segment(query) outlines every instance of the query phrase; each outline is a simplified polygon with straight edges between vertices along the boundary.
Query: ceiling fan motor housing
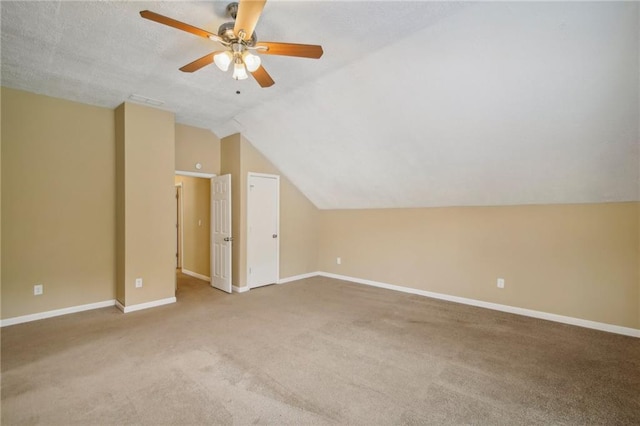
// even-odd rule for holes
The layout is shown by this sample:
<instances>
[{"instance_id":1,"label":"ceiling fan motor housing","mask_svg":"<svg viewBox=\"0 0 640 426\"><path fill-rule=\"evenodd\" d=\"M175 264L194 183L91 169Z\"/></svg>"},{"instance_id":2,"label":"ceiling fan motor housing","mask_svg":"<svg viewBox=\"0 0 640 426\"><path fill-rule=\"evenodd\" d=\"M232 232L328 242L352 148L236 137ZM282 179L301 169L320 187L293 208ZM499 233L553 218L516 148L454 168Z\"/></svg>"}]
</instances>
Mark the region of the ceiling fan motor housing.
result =
<instances>
[{"instance_id":1,"label":"ceiling fan motor housing","mask_svg":"<svg viewBox=\"0 0 640 426\"><path fill-rule=\"evenodd\" d=\"M239 38L235 35L234 30L235 22L228 22L221 25L218 30L218 34L225 42L229 43L233 43L240 42ZM257 42L257 36L255 30L250 38L243 40L242 43L249 47L253 47Z\"/></svg>"}]
</instances>

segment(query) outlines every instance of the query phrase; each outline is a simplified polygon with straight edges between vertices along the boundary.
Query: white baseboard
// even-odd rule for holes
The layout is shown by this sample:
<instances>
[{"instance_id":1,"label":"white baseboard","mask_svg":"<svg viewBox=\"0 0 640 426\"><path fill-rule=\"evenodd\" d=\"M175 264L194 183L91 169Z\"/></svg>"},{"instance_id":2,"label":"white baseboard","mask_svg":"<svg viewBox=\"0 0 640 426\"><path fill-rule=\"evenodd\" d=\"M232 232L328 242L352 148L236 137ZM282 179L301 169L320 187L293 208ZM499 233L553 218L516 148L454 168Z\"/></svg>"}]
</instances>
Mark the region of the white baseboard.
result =
<instances>
[{"instance_id":1,"label":"white baseboard","mask_svg":"<svg viewBox=\"0 0 640 426\"><path fill-rule=\"evenodd\" d=\"M479 307L510 313L541 319L588 328L634 337L640 338L640 329L637 329L582 319L533 310L488 302L422 290L364 279L324 272L319 272L318 275L330 278L338 279L371 286L413 294Z\"/></svg>"},{"instance_id":2,"label":"white baseboard","mask_svg":"<svg viewBox=\"0 0 640 426\"><path fill-rule=\"evenodd\" d=\"M276 284L282 284L290 282L308 278L320 275L320 272L316 271L316 272L307 273L279 279Z\"/></svg>"},{"instance_id":3,"label":"white baseboard","mask_svg":"<svg viewBox=\"0 0 640 426\"><path fill-rule=\"evenodd\" d=\"M185 269L181 269L181 272L187 275L209 282L211 281L210 277Z\"/></svg>"},{"instance_id":4,"label":"white baseboard","mask_svg":"<svg viewBox=\"0 0 640 426\"><path fill-rule=\"evenodd\" d=\"M0 320L0 327L3 327L43 319L90 310L113 306L116 304L116 300L108 300L106 301L93 303L54 310L16 317Z\"/></svg>"},{"instance_id":5,"label":"white baseboard","mask_svg":"<svg viewBox=\"0 0 640 426\"><path fill-rule=\"evenodd\" d=\"M172 297L149 302L138 304L126 306L122 305L119 301L116 300L115 305L124 313L128 313L141 310L173 303L177 302L176 301L176 297Z\"/></svg>"},{"instance_id":6,"label":"white baseboard","mask_svg":"<svg viewBox=\"0 0 640 426\"><path fill-rule=\"evenodd\" d=\"M593 329L634 337L640 338L640 329L631 328L560 315L522 308L482 301L461 297L432 292L370 280L324 272L315 272L299 275L279 280L278 284L284 283L316 276L322 276L412 294L505 312ZM0 327L8 326L69 314L107 307L116 306L125 313L164 305L176 302L176 298L172 297L155 301L125 307L115 300L110 300L21 316L0 320ZM249 291L249 286L241 287L233 286L233 291L239 293Z\"/></svg>"}]
</instances>

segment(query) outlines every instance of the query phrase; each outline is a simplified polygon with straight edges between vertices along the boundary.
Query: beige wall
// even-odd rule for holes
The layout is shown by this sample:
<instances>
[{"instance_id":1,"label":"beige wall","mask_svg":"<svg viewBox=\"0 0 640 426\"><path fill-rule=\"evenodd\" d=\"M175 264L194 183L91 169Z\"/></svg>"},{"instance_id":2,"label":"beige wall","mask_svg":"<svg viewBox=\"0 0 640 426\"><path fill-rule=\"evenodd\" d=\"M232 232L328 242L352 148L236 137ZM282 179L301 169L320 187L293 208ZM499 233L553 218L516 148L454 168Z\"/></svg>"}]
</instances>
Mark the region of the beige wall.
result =
<instances>
[{"instance_id":1,"label":"beige wall","mask_svg":"<svg viewBox=\"0 0 640 426\"><path fill-rule=\"evenodd\" d=\"M210 130L179 124L175 124L175 170L216 174L220 174L220 140ZM199 170L195 167L198 162L203 167Z\"/></svg>"},{"instance_id":2,"label":"beige wall","mask_svg":"<svg viewBox=\"0 0 640 426\"><path fill-rule=\"evenodd\" d=\"M639 203L612 203L604 204L446 208L321 211L319 268L323 271L441 293L629 327L638 327L639 273L638 269ZM495 282L498 277L506 279L505 289L498 289ZM342 257L342 265L335 264L337 256Z\"/></svg>"},{"instance_id":3,"label":"beige wall","mask_svg":"<svg viewBox=\"0 0 640 426\"><path fill-rule=\"evenodd\" d=\"M0 319L4 318L2 315L2 273L1 275L2 267L2 235L1 231L2 227L2 222L0 218ZM0 118L0 217L2 210L2 187L1 183L2 169L2 153L2 119ZM2 90L0 90L0 117L2 113Z\"/></svg>"},{"instance_id":4,"label":"beige wall","mask_svg":"<svg viewBox=\"0 0 640 426\"><path fill-rule=\"evenodd\" d=\"M124 183L123 188L117 188L124 195L123 212L118 212L118 218L124 225L124 256L118 264L118 295L124 293L124 300L117 299L125 306L166 299L175 295L175 229L176 219L174 177L175 158L174 154L175 134L173 113L130 103L125 103L116 110L117 115L123 114L123 124L117 128L124 133L116 139L118 146L118 159L117 172ZM135 278L143 278L143 288L135 288Z\"/></svg>"},{"instance_id":5,"label":"beige wall","mask_svg":"<svg viewBox=\"0 0 640 426\"><path fill-rule=\"evenodd\" d=\"M114 111L6 88L2 88L1 102L2 220L1 250L2 319L62 308L114 299L115 243L115 186ZM33 286L37 283L44 284L44 295L33 296Z\"/></svg>"},{"instance_id":6,"label":"beige wall","mask_svg":"<svg viewBox=\"0 0 640 426\"><path fill-rule=\"evenodd\" d=\"M317 271L318 224L319 211L287 178L281 175L280 171L252 146L248 140L237 133L221 140L222 163L221 174L232 173L232 230L234 238L233 254L232 279L234 285L240 287L246 286L246 249L247 243L246 232L246 196L247 177L249 172L263 173L280 175L280 278Z\"/></svg>"},{"instance_id":7,"label":"beige wall","mask_svg":"<svg viewBox=\"0 0 640 426\"><path fill-rule=\"evenodd\" d=\"M117 298L127 306L173 296L175 255L174 169L197 160L206 167L205 172L233 175L234 286L246 285L246 236L242 231L246 224L246 173L253 172L280 174L246 139L236 134L220 141L218 159L208 164L202 159L216 157L216 142L206 130L173 124L173 114L127 103L114 111L4 88L0 93L1 124L0 191L2 208L0 257L1 319ZM640 203L373 210L319 211L282 175L281 180L280 272L281 278L318 270L623 326L640 328ZM33 284L44 283L44 296L33 296ZM498 290L494 281L499 277L506 278L506 289ZM144 289L134 289L134 279L140 275L144 280ZM184 145L195 140L203 144L185 149ZM183 148L173 147L173 137L179 138ZM343 265L336 265L335 257L341 256ZM115 263L125 265L116 272Z\"/></svg>"},{"instance_id":8,"label":"beige wall","mask_svg":"<svg viewBox=\"0 0 640 426\"><path fill-rule=\"evenodd\" d=\"M183 231L182 269L187 270L210 278L210 179L184 176L175 176L175 182L182 184Z\"/></svg>"},{"instance_id":9,"label":"beige wall","mask_svg":"<svg viewBox=\"0 0 640 426\"><path fill-rule=\"evenodd\" d=\"M2 226L6 231L1 236L1 319L115 299L127 306L174 296L175 237L174 172L176 167L174 139L177 134L180 139L182 159L197 158L204 166L202 172L219 173L219 141L210 131L186 126L174 127L173 114L133 104L124 104L115 111L5 88L1 90L2 125L1 134L2 206ZM33 284L44 283L44 295L33 297ZM143 289L135 289L135 277L143 277Z\"/></svg>"}]
</instances>

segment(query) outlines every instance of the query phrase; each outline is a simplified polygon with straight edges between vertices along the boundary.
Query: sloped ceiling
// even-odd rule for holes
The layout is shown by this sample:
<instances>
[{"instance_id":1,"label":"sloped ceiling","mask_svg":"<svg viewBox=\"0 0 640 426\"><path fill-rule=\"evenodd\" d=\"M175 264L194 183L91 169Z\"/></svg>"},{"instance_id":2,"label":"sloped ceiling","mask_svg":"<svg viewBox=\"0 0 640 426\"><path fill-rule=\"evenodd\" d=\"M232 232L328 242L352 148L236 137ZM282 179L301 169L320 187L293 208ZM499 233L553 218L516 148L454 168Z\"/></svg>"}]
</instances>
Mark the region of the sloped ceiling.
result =
<instances>
[{"instance_id":1,"label":"sloped ceiling","mask_svg":"<svg viewBox=\"0 0 640 426\"><path fill-rule=\"evenodd\" d=\"M225 2L2 2L2 85L101 106L116 107L133 93L164 101L163 107L175 111L178 122L209 128L221 138L239 130L320 208L403 207L625 201L640 200L640 78L639 3L575 3L339 2L269 1L256 30L260 40L322 44L326 54L319 60L263 56L263 63L277 83L270 89L260 89L252 80L237 82L212 66L190 75L179 72L177 68L217 48L218 44L139 18L138 11L148 9L215 32L224 19Z\"/></svg>"}]
</instances>

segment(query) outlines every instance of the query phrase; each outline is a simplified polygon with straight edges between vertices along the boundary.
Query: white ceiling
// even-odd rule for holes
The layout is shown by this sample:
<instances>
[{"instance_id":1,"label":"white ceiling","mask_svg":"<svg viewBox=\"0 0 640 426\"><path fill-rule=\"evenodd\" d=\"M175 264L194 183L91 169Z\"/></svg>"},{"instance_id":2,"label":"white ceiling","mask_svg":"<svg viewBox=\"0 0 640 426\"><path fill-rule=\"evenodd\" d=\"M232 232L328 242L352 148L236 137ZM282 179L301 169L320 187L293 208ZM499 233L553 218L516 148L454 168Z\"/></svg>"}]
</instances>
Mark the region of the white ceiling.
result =
<instances>
[{"instance_id":1,"label":"white ceiling","mask_svg":"<svg viewBox=\"0 0 640 426\"><path fill-rule=\"evenodd\" d=\"M133 93L166 102L163 107L174 111L178 122L211 129L221 138L239 130L320 208L404 207L621 201L640 200L640 6L633 2L595 3L478 3L395 1L390 2L268 1L256 31L260 40L321 44L326 52L320 60L263 56L263 63L277 84L264 90L251 80L236 82L212 65L192 74L181 73L178 68L220 47L216 43L140 18L138 11L148 9L214 32L223 21L226 2L14 2L2 1L2 85L114 109Z\"/></svg>"}]
</instances>

